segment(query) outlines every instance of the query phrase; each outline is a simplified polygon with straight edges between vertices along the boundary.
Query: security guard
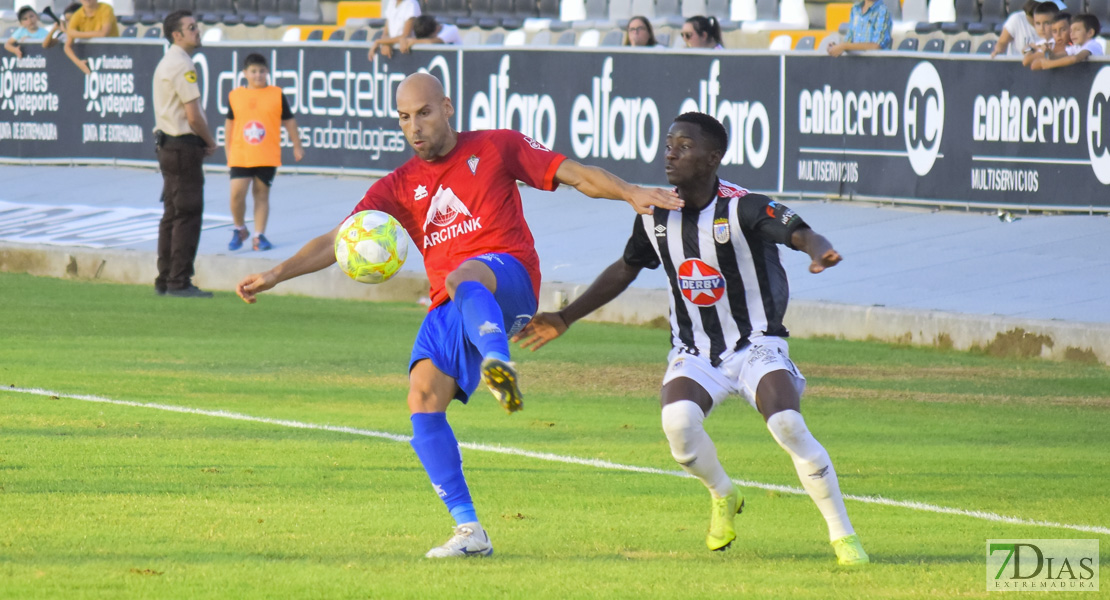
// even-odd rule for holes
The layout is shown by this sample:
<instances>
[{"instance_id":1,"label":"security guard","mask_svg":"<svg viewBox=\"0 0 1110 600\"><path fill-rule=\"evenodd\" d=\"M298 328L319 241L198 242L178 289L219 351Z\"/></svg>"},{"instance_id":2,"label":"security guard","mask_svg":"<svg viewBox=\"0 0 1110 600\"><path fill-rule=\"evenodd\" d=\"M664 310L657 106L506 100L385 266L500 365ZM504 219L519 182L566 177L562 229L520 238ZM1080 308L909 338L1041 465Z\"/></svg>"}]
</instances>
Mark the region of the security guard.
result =
<instances>
[{"instance_id":1,"label":"security guard","mask_svg":"<svg viewBox=\"0 0 1110 600\"><path fill-rule=\"evenodd\" d=\"M213 154L217 146L209 130L200 101L200 95L195 68L190 56L202 45L196 20L189 11L176 11L167 16L163 25L164 34L171 44L154 71L153 96L156 129L155 136L159 165L164 181L162 196L164 213L160 223L158 245L158 277L155 282L156 292L160 295L203 298L212 297L213 293L201 290L193 285L194 263L202 225L204 176L202 165L204 158Z\"/></svg>"}]
</instances>

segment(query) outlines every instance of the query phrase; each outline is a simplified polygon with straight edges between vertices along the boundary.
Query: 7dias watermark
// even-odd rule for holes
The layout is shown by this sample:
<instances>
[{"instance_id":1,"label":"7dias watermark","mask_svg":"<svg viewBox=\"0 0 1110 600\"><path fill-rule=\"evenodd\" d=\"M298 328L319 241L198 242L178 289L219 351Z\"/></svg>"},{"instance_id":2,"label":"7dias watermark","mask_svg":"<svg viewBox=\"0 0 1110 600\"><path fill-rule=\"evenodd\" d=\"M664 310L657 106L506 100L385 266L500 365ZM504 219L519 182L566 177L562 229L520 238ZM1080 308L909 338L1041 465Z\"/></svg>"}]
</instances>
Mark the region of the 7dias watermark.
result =
<instances>
[{"instance_id":1,"label":"7dias watermark","mask_svg":"<svg viewBox=\"0 0 1110 600\"><path fill-rule=\"evenodd\" d=\"M986 542L986 585L988 591L1099 591L1099 539L1048 540L1044 539L993 539Z\"/></svg>"}]
</instances>

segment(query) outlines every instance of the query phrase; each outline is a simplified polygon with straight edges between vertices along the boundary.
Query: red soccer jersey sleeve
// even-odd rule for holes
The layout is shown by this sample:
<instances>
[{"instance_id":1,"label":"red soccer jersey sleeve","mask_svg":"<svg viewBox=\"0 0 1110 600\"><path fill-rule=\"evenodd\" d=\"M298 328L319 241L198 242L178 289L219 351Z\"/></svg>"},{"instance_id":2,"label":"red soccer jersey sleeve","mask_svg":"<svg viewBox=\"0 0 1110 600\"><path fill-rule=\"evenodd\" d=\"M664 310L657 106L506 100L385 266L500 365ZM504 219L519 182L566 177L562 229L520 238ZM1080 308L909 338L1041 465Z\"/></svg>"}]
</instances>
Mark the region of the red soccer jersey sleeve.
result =
<instances>
[{"instance_id":1,"label":"red soccer jersey sleeve","mask_svg":"<svg viewBox=\"0 0 1110 600\"><path fill-rule=\"evenodd\" d=\"M432 308L448 300L444 284L446 276L466 260L488 253L507 253L518 259L529 272L537 295L540 280L539 261L534 248L534 240L524 218L517 181L542 190L554 190L557 186L555 174L565 158L518 132L505 130L459 133L457 144L448 154L434 161L425 161L415 157L400 168L374 184L353 211L378 210L391 214L404 226L422 254L431 287Z\"/></svg>"}]
</instances>

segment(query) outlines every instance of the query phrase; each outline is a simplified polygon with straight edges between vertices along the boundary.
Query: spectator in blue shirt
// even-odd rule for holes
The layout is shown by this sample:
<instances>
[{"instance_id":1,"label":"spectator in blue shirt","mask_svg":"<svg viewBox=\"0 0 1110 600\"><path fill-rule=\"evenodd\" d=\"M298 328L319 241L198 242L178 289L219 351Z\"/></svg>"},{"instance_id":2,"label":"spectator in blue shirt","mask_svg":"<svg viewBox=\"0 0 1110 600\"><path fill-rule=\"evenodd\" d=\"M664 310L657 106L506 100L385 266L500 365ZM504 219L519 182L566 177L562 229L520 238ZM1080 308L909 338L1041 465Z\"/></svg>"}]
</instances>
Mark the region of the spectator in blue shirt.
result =
<instances>
[{"instance_id":1,"label":"spectator in blue shirt","mask_svg":"<svg viewBox=\"0 0 1110 600\"><path fill-rule=\"evenodd\" d=\"M888 50L892 48L892 18L883 0L862 0L851 7L849 26L844 40L840 43L829 46L828 51L831 56L839 56L847 51Z\"/></svg>"},{"instance_id":2,"label":"spectator in blue shirt","mask_svg":"<svg viewBox=\"0 0 1110 600\"><path fill-rule=\"evenodd\" d=\"M5 43L5 49L22 59L23 54L19 44L32 41L41 42L46 38L48 31L42 27L38 14L32 6L23 6L18 13L20 27L13 32Z\"/></svg>"}]
</instances>

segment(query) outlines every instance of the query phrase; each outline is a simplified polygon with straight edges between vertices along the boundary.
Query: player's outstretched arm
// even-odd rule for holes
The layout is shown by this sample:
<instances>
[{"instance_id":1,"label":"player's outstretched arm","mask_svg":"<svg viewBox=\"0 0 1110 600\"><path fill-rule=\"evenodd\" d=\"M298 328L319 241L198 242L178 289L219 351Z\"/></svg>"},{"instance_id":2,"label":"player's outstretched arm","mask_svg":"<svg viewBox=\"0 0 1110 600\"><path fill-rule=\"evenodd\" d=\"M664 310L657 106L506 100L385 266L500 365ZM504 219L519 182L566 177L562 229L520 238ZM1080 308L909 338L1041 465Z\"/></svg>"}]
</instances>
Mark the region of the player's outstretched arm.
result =
<instances>
[{"instance_id":1,"label":"player's outstretched arm","mask_svg":"<svg viewBox=\"0 0 1110 600\"><path fill-rule=\"evenodd\" d=\"M255 303L257 294L274 287L279 283L299 276L324 269L335 262L334 245L338 227L332 231L311 240L293 256L266 272L248 275L237 285L236 292L247 303Z\"/></svg>"},{"instance_id":2,"label":"player's outstretched arm","mask_svg":"<svg viewBox=\"0 0 1110 600\"><path fill-rule=\"evenodd\" d=\"M635 280L642 268L629 265L622 257L605 269L583 294L559 312L537 314L526 327L513 337L514 342L519 341L522 348L536 350L563 334L573 323L588 315L617 297Z\"/></svg>"},{"instance_id":3,"label":"player's outstretched arm","mask_svg":"<svg viewBox=\"0 0 1110 600\"><path fill-rule=\"evenodd\" d=\"M603 198L627 201L640 214L651 214L653 206L671 210L681 209L684 203L675 192L656 188L649 188L632 184L601 168L583 165L567 158L560 165L556 172L555 178L559 183L568 185L593 198Z\"/></svg>"},{"instance_id":4,"label":"player's outstretched arm","mask_svg":"<svg viewBox=\"0 0 1110 600\"><path fill-rule=\"evenodd\" d=\"M806 226L793 232L790 243L797 249L807 253L811 258L811 264L809 270L813 273L818 273L841 262L842 258L826 238Z\"/></svg>"}]
</instances>

